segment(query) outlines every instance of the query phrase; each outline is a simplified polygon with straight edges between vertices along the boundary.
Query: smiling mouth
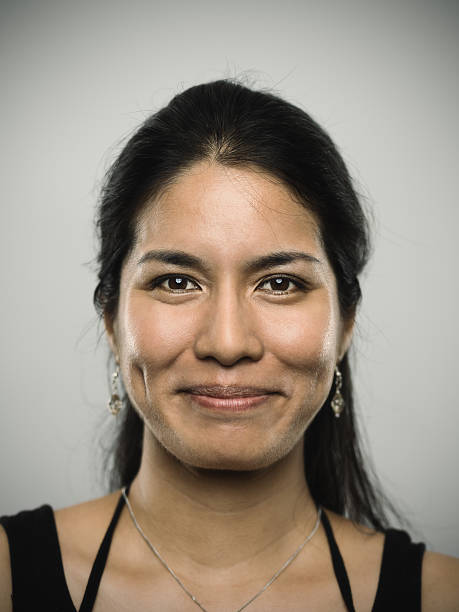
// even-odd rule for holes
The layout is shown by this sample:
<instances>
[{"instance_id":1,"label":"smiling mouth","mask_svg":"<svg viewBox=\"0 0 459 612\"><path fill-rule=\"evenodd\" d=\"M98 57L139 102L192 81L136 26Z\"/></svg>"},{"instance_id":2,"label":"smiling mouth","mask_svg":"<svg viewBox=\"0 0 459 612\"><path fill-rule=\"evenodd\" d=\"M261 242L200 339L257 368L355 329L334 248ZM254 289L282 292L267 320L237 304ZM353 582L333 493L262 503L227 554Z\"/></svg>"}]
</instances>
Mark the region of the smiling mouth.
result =
<instances>
[{"instance_id":1,"label":"smiling mouth","mask_svg":"<svg viewBox=\"0 0 459 612\"><path fill-rule=\"evenodd\" d=\"M215 398L234 398L257 397L272 394L278 392L274 390L262 387L228 385L196 385L181 390L194 395L214 397Z\"/></svg>"},{"instance_id":2,"label":"smiling mouth","mask_svg":"<svg viewBox=\"0 0 459 612\"><path fill-rule=\"evenodd\" d=\"M221 385L210 384L206 385L196 385L180 390L185 392L190 398L192 402L202 407L215 411L226 412L243 412L254 408L265 402L271 397L279 392L275 390L262 387L231 385Z\"/></svg>"},{"instance_id":3,"label":"smiling mouth","mask_svg":"<svg viewBox=\"0 0 459 612\"><path fill-rule=\"evenodd\" d=\"M258 406L272 396L272 394L254 395L252 391L252 395L223 397L217 397L209 395L202 395L195 393L188 393L192 401L203 407L213 410L231 412L243 412Z\"/></svg>"}]
</instances>

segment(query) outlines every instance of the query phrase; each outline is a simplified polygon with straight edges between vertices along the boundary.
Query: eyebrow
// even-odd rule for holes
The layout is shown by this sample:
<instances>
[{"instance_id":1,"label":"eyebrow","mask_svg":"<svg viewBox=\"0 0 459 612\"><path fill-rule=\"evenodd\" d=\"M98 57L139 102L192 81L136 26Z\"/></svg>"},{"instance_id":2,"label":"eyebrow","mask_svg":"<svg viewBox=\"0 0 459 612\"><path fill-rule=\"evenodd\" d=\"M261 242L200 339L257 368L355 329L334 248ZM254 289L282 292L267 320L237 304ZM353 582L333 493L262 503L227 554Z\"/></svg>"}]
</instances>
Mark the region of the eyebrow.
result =
<instances>
[{"instance_id":1,"label":"eyebrow","mask_svg":"<svg viewBox=\"0 0 459 612\"><path fill-rule=\"evenodd\" d=\"M316 264L321 264L322 262L312 255L304 252L294 250L274 252L254 258L245 263L244 268L245 272L250 273L255 273L263 269L285 265L300 260ZM140 265L148 261L157 261L182 267L194 268L204 273L209 273L209 266L200 258L194 255L178 250L150 250L140 258L137 265Z\"/></svg>"}]
</instances>

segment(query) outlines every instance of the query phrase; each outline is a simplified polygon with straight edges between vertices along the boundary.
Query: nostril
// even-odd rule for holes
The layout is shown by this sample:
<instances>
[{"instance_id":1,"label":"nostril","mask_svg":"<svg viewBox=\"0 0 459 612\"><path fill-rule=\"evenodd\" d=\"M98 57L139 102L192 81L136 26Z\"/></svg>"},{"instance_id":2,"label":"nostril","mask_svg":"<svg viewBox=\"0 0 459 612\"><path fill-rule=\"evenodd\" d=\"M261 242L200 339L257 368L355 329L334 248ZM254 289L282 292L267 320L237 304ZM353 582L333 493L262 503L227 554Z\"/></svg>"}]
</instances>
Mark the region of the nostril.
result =
<instances>
[{"instance_id":1,"label":"nostril","mask_svg":"<svg viewBox=\"0 0 459 612\"><path fill-rule=\"evenodd\" d=\"M220 336L216 334L204 334L196 340L194 348L196 356L200 359L213 358L221 364L225 366L230 366L235 364L244 359L252 361L257 361L263 356L263 345L259 339L246 333L236 336Z\"/></svg>"}]
</instances>

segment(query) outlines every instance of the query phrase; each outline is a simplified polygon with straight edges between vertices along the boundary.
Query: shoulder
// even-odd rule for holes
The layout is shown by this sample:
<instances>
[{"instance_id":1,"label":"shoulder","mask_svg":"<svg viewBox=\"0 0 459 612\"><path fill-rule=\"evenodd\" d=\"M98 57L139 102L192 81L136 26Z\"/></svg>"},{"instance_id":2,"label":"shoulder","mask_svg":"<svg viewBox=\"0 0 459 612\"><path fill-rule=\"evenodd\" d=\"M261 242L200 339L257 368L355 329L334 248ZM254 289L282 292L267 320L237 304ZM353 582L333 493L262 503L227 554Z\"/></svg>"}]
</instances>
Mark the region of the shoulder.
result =
<instances>
[{"instance_id":1,"label":"shoulder","mask_svg":"<svg viewBox=\"0 0 459 612\"><path fill-rule=\"evenodd\" d=\"M69 558L81 555L89 559L95 556L112 517L120 495L119 491L111 494L89 501L54 511L54 517L60 545L64 562Z\"/></svg>"},{"instance_id":2,"label":"shoulder","mask_svg":"<svg viewBox=\"0 0 459 612\"><path fill-rule=\"evenodd\" d=\"M376 596L385 541L384 533L356 523L327 509L326 513L328 518L350 582L354 602L356 610L371 610Z\"/></svg>"},{"instance_id":3,"label":"shoulder","mask_svg":"<svg viewBox=\"0 0 459 612\"><path fill-rule=\"evenodd\" d=\"M22 511L15 515L2 517L0 528L0 612L12 612L11 597L13 582L13 577L20 582L38 580L37 568L42 564L52 564L53 569L61 578L63 569L66 578L70 578L70 582L78 584L78 593L81 588L80 581L84 587L93 561L119 498L119 492L101 498L59 510L54 510L47 505L31 510ZM65 584L61 584L62 594L65 590Z\"/></svg>"},{"instance_id":4,"label":"shoulder","mask_svg":"<svg viewBox=\"0 0 459 612\"><path fill-rule=\"evenodd\" d=\"M356 561L368 556L375 556L378 564L380 563L384 546L385 534L374 529L358 523L335 513L327 509L326 513L331 525L340 550L350 559Z\"/></svg>"},{"instance_id":5,"label":"shoulder","mask_svg":"<svg viewBox=\"0 0 459 612\"><path fill-rule=\"evenodd\" d=\"M84 544L89 541L95 545L100 538L98 536L103 537L112 516L120 495L119 491L111 494L92 500L54 511L54 517L59 538L61 545L71 540L75 545Z\"/></svg>"},{"instance_id":6,"label":"shoulder","mask_svg":"<svg viewBox=\"0 0 459 612\"><path fill-rule=\"evenodd\" d=\"M358 590L362 591L361 598L366 593L366 603L370 600L368 588L369 583L373 592L379 580L386 541L385 534L354 523L335 514L327 511L336 532L336 538L342 550L351 580ZM429 551L422 552L424 546L413 542L408 533L397 530L388 530L393 534L397 534L399 544L405 552L417 550L416 556L419 560L419 567L421 574L421 592L422 612L459 612L459 559L451 556ZM402 565L406 559L402 554L400 561ZM365 575L365 581L358 580Z\"/></svg>"},{"instance_id":7,"label":"shoulder","mask_svg":"<svg viewBox=\"0 0 459 612\"><path fill-rule=\"evenodd\" d=\"M454 557L430 551L426 551L424 555L422 571L422 612L436 612L439 610L446 612L457 612L459 609L459 559Z\"/></svg>"},{"instance_id":8,"label":"shoulder","mask_svg":"<svg viewBox=\"0 0 459 612\"><path fill-rule=\"evenodd\" d=\"M0 524L0 612L8 612L12 611L11 595L12 591L11 568L9 546L7 536L4 528Z\"/></svg>"},{"instance_id":9,"label":"shoulder","mask_svg":"<svg viewBox=\"0 0 459 612\"><path fill-rule=\"evenodd\" d=\"M112 494L76 505L56 510L54 514L60 549L63 568L68 588L74 602L81 602L90 572L101 543L109 525L121 493L117 492Z\"/></svg>"}]
</instances>

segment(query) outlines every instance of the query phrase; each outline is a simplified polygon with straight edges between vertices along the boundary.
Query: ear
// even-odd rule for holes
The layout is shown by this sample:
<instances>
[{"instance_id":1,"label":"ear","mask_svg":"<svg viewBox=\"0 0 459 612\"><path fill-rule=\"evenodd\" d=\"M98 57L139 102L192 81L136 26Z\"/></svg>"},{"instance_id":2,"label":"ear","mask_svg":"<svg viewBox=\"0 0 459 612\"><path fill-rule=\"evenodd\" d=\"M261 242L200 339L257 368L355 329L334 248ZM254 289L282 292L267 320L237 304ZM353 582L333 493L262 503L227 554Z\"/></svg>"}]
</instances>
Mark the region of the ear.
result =
<instances>
[{"instance_id":1,"label":"ear","mask_svg":"<svg viewBox=\"0 0 459 612\"><path fill-rule=\"evenodd\" d=\"M116 326L115 317L107 312L104 312L104 324L107 337L108 341L116 362L119 363L119 355L117 341Z\"/></svg>"},{"instance_id":2,"label":"ear","mask_svg":"<svg viewBox=\"0 0 459 612\"><path fill-rule=\"evenodd\" d=\"M344 319L342 319L341 333L341 337L338 354L338 363L342 360L349 348L352 340L354 327L355 323L355 312L350 314Z\"/></svg>"}]
</instances>

